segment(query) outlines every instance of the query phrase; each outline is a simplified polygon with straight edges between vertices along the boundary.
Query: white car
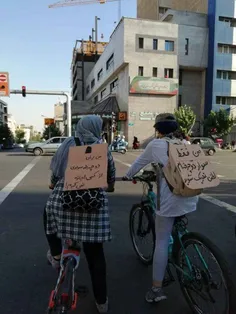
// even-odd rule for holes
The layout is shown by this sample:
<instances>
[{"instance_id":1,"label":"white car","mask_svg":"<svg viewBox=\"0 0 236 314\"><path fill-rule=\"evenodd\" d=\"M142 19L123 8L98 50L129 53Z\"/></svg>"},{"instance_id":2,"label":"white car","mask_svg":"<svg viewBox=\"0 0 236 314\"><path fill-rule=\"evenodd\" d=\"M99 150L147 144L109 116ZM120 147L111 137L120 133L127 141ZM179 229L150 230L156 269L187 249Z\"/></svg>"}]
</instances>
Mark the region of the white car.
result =
<instances>
[{"instance_id":1,"label":"white car","mask_svg":"<svg viewBox=\"0 0 236 314\"><path fill-rule=\"evenodd\" d=\"M67 137L53 137L48 140L43 142L33 143L25 146L26 153L27 152L33 153L35 156L39 156L48 153L55 153L60 146Z\"/></svg>"}]
</instances>

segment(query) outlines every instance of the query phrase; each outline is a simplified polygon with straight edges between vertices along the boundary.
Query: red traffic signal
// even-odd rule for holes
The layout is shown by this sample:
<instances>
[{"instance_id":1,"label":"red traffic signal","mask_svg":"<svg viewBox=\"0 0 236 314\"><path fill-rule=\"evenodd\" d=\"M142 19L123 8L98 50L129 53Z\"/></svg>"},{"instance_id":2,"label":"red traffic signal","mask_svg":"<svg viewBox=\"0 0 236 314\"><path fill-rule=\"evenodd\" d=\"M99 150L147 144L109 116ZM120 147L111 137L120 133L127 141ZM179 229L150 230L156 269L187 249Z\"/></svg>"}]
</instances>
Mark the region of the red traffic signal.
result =
<instances>
[{"instance_id":1,"label":"red traffic signal","mask_svg":"<svg viewBox=\"0 0 236 314\"><path fill-rule=\"evenodd\" d=\"M26 97L26 87L24 86L22 86L22 96L25 97Z\"/></svg>"}]
</instances>

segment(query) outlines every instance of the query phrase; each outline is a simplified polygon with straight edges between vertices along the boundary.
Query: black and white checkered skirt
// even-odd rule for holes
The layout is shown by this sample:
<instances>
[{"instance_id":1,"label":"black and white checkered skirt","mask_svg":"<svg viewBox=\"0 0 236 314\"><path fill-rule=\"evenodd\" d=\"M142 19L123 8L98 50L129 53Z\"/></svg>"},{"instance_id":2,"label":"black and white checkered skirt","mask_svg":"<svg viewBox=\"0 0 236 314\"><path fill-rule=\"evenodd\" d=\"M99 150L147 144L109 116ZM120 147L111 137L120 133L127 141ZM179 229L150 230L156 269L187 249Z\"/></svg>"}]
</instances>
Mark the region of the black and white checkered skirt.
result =
<instances>
[{"instance_id":1,"label":"black and white checkered skirt","mask_svg":"<svg viewBox=\"0 0 236 314\"><path fill-rule=\"evenodd\" d=\"M103 242L111 240L111 234L110 219L108 205L108 200L105 190L104 193L104 206L96 212L92 213L77 213L64 210L61 203L61 194L63 190L64 182L62 178L56 185L46 204L47 223L46 230L46 234L53 234L57 233L58 237L63 239L67 238L72 239L76 241L96 243L97 242Z\"/></svg>"}]
</instances>

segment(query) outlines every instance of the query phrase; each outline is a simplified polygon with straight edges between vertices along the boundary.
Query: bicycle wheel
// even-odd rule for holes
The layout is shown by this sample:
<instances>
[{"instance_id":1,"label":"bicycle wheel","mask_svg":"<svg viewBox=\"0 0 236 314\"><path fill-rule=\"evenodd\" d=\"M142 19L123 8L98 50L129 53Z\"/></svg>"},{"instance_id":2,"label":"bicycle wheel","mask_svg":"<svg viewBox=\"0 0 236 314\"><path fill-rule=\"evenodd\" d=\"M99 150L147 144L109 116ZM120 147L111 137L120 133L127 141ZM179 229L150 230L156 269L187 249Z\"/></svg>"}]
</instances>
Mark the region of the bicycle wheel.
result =
<instances>
[{"instance_id":1,"label":"bicycle wheel","mask_svg":"<svg viewBox=\"0 0 236 314\"><path fill-rule=\"evenodd\" d=\"M208 314L212 313L217 314L231 314L235 313L236 306L235 301L236 294L234 285L232 281L232 276L220 250L207 238L197 233L190 233L183 236L182 241L183 247L179 245L176 256L176 265L180 267L184 273L177 269L177 273L181 288L187 302L193 312L197 314ZM193 249L194 254L198 258L198 262L192 258L190 249ZM210 261L205 255L206 252L215 266L211 268ZM218 275L215 277L216 272L215 268L218 268ZM220 295L220 289L222 292Z\"/></svg>"},{"instance_id":2,"label":"bicycle wheel","mask_svg":"<svg viewBox=\"0 0 236 314\"><path fill-rule=\"evenodd\" d=\"M138 257L143 264L148 265L152 263L155 245L155 226L154 219L152 214L152 210L149 205L136 204L132 208L130 214L129 220L129 224L130 234L134 249ZM142 243L139 243L139 239L140 241Z\"/></svg>"}]
</instances>

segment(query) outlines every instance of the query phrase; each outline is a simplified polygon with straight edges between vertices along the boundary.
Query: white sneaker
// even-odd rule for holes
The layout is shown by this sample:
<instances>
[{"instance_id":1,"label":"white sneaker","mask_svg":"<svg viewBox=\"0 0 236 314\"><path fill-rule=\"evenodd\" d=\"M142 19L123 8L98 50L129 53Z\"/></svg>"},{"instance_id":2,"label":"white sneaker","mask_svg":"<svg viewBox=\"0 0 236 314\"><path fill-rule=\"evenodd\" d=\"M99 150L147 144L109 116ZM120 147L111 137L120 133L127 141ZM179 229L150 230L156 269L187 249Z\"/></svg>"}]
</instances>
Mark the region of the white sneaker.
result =
<instances>
[{"instance_id":1,"label":"white sneaker","mask_svg":"<svg viewBox=\"0 0 236 314\"><path fill-rule=\"evenodd\" d=\"M109 306L108 302L108 298L105 304L97 304L96 302L97 309L99 313L107 313L108 311L108 304Z\"/></svg>"}]
</instances>

